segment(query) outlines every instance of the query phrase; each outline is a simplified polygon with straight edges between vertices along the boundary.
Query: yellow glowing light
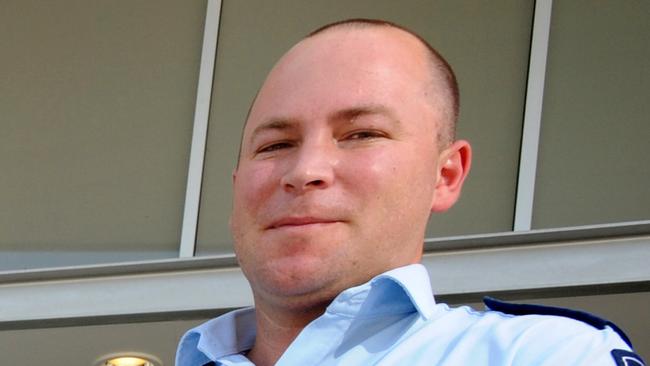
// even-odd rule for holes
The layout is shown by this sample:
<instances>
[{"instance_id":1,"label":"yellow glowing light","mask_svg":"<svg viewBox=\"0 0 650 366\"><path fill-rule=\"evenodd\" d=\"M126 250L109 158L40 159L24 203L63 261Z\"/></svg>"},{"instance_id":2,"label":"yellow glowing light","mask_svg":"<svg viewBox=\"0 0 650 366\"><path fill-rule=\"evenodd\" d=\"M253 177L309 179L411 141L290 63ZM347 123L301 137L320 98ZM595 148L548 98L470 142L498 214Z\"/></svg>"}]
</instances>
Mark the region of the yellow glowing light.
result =
<instances>
[{"instance_id":1,"label":"yellow glowing light","mask_svg":"<svg viewBox=\"0 0 650 366\"><path fill-rule=\"evenodd\" d=\"M105 362L105 366L153 366L155 365L151 362L149 360L137 357L118 357L116 358L110 359Z\"/></svg>"}]
</instances>

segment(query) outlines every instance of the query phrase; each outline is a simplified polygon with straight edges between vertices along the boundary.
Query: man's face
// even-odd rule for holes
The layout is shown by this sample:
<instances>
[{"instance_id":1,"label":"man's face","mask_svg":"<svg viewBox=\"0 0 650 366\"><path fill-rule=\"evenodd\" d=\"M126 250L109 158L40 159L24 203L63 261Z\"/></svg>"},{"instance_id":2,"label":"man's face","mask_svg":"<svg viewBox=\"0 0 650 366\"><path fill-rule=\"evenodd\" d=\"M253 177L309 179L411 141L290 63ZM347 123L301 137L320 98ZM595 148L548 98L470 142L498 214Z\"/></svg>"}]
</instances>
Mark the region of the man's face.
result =
<instances>
[{"instance_id":1,"label":"man's face","mask_svg":"<svg viewBox=\"0 0 650 366\"><path fill-rule=\"evenodd\" d=\"M245 128L239 165L234 175L234 203L231 221L237 256L258 300L310 302L327 301L347 287L359 284L383 271L419 261L426 222L436 199L435 191L440 175L436 127L443 114L435 102L435 93L424 48L410 35L393 29L374 28L370 29L335 29L304 40L283 57L270 74L258 95Z\"/></svg>"}]
</instances>

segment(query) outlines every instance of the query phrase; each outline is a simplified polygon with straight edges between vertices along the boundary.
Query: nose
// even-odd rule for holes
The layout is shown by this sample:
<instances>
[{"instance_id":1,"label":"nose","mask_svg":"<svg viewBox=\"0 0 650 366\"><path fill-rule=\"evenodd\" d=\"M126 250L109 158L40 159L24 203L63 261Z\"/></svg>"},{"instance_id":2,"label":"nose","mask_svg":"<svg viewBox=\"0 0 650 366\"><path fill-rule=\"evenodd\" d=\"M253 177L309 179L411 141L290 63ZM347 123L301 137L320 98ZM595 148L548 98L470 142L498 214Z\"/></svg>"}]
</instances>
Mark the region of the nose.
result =
<instances>
[{"instance_id":1,"label":"nose","mask_svg":"<svg viewBox=\"0 0 650 366\"><path fill-rule=\"evenodd\" d=\"M334 167L336 164L336 158L330 148L324 144L316 146L311 146L304 144L296 152L293 158L288 162L289 166L281 180L281 185L285 191L293 193L301 193L312 190L324 189L332 185L334 181Z\"/></svg>"}]
</instances>

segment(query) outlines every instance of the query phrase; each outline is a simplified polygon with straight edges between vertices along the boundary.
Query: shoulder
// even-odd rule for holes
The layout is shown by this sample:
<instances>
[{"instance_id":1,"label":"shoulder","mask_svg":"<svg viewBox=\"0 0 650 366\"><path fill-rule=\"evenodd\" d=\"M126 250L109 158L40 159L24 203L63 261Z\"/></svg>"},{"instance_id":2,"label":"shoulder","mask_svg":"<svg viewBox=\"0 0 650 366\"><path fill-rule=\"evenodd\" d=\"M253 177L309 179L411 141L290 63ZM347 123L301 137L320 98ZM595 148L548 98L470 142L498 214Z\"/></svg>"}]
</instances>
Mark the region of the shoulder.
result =
<instances>
[{"instance_id":1,"label":"shoulder","mask_svg":"<svg viewBox=\"0 0 650 366\"><path fill-rule=\"evenodd\" d=\"M590 313L566 308L529 304L521 304L502 301L489 297L484 297L484 304L492 311L498 311L503 313L517 316L528 315L539 315L560 317L562 319L571 319L585 324L599 330L605 329L608 327L618 334L621 338L628 346L632 347L631 342L627 336L620 328L610 321L599 317Z\"/></svg>"},{"instance_id":2,"label":"shoulder","mask_svg":"<svg viewBox=\"0 0 650 366\"><path fill-rule=\"evenodd\" d=\"M529 362L539 363L539 358L544 358L548 364L582 364L630 366L644 365L640 357L633 353L630 340L621 329L612 322L589 313L565 308L505 302L487 297L483 300L489 310L485 314L497 314L501 319L495 326L502 335L509 337L521 349L517 353L519 358L527 360L517 364L525 364Z\"/></svg>"}]
</instances>

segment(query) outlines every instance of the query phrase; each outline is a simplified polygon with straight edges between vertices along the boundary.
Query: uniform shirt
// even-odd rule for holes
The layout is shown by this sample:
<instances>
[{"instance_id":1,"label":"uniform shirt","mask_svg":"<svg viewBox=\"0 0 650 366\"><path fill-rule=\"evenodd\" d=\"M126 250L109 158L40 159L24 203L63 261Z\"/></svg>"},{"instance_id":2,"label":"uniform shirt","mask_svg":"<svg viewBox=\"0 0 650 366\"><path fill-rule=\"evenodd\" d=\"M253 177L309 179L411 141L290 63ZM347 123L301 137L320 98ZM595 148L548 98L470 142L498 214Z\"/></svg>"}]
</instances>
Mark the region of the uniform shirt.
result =
<instances>
[{"instance_id":1,"label":"uniform shirt","mask_svg":"<svg viewBox=\"0 0 650 366\"><path fill-rule=\"evenodd\" d=\"M535 315L511 315L496 311L477 312L468 307L451 308L444 304L435 304L426 268L417 264L391 270L362 285L345 290L329 305L324 314L307 325L279 359L276 365L438 365L443 366L474 365L546 365L635 366L642 365L640 358L632 353L630 347L611 326L605 325L600 330L587 323L561 316ZM244 355L253 346L255 339L255 315L253 307L228 313L188 331L181 339L176 357L176 366L227 365L253 365Z\"/></svg>"}]
</instances>

